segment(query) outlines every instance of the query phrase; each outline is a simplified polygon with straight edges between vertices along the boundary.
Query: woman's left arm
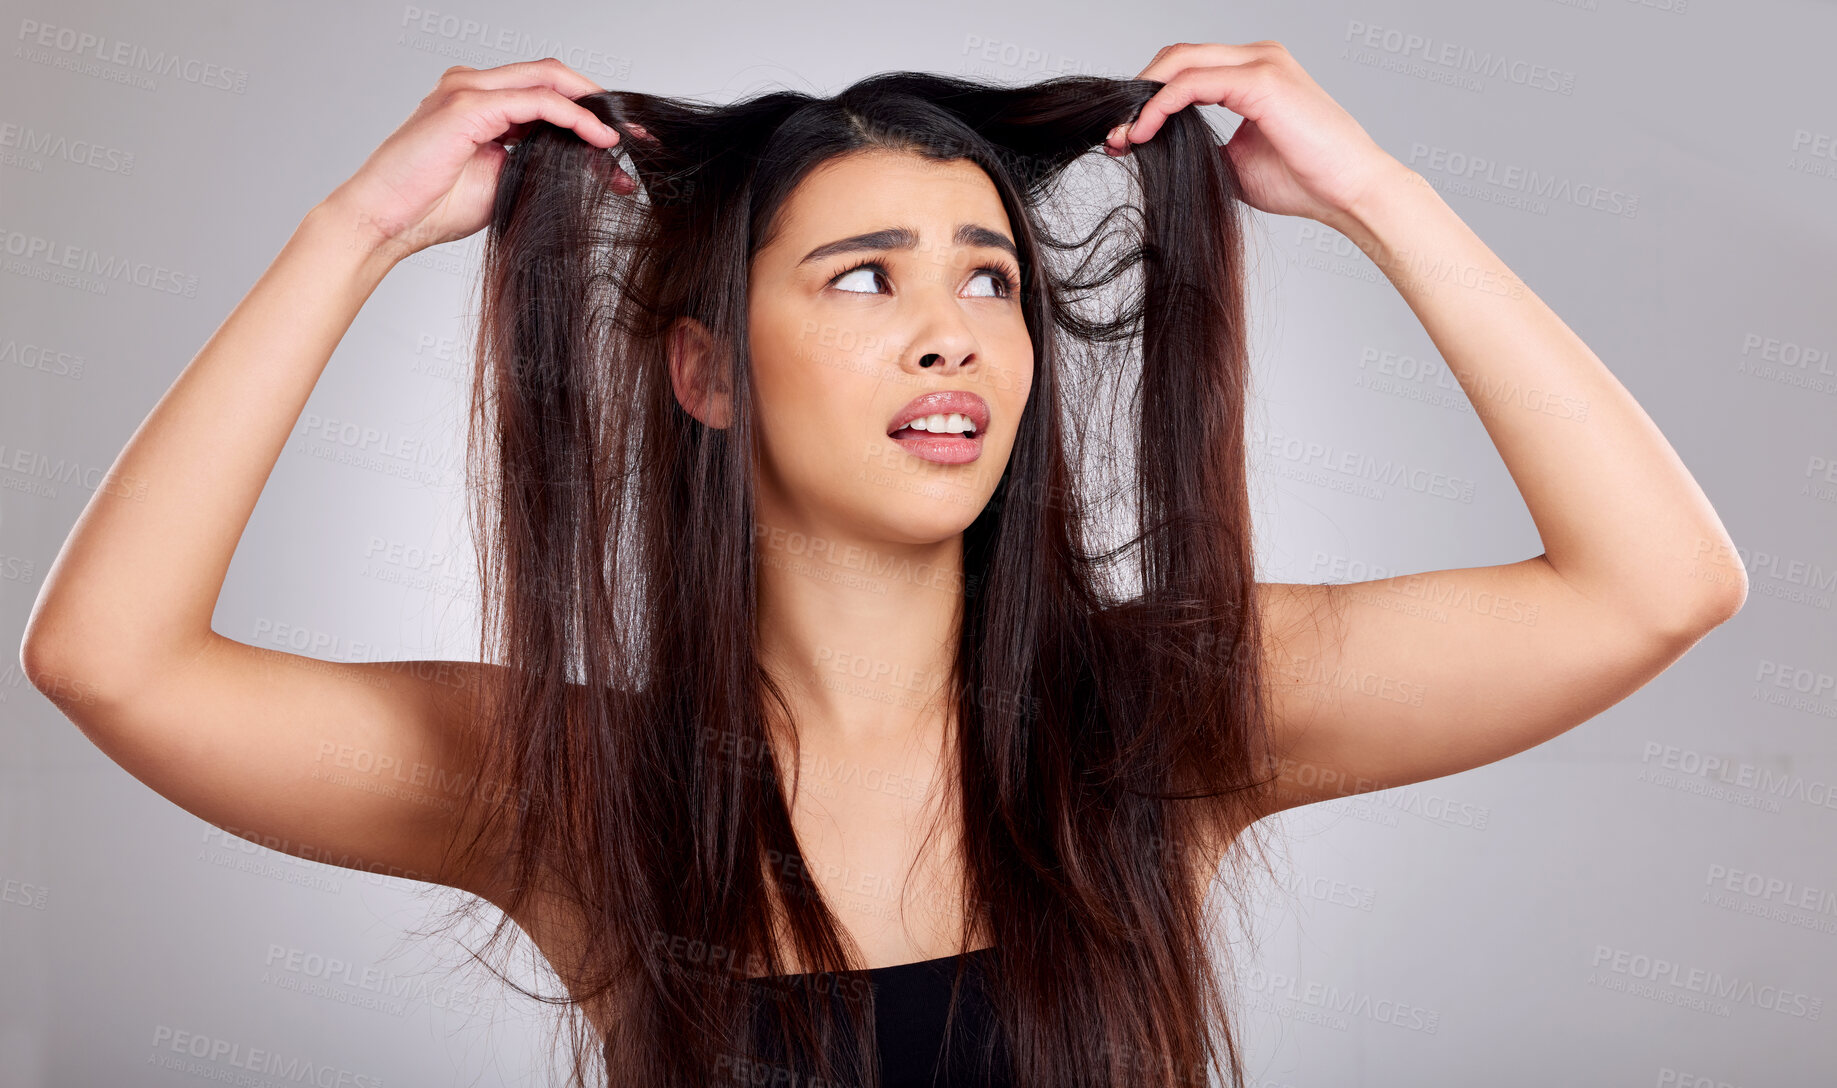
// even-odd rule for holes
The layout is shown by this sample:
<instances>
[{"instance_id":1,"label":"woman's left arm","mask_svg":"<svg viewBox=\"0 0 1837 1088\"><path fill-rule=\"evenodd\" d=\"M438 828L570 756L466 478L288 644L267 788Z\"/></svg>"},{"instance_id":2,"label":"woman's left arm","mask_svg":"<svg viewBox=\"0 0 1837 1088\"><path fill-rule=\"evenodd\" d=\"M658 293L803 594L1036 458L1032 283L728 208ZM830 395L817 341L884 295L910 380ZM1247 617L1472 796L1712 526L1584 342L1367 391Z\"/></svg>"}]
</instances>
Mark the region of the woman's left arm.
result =
<instances>
[{"instance_id":1,"label":"woman's left arm","mask_svg":"<svg viewBox=\"0 0 1837 1088\"><path fill-rule=\"evenodd\" d=\"M1151 138L1164 116L1193 102L1221 104L1247 118L1221 152L1231 157L1248 203L1264 211L1315 218L1357 243L1402 294L1460 384L1511 474L1540 533L1544 554L1513 564L1439 571L1340 586L1259 585L1265 608L1274 692L1285 807L1454 773L1524 750L1571 728L1635 691L1741 607L1746 595L1746 572L1713 507L1658 428L1590 348L1501 261L1419 175L1380 149L1277 42L1247 45L1177 45L1162 51L1140 77L1166 82L1127 132L1132 144ZM1350 673L1378 678L1369 691L1323 679ZM1424 598L1461 604L1424 615Z\"/></svg>"}]
</instances>

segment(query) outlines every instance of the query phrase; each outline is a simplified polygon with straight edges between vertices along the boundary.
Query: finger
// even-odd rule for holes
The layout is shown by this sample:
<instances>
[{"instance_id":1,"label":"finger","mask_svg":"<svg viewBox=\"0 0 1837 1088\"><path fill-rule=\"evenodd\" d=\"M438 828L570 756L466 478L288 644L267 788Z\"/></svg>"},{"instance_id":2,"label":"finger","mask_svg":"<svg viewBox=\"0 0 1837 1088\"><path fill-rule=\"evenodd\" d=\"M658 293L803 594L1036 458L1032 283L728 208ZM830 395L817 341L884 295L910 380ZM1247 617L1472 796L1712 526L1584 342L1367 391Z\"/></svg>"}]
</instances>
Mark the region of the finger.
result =
<instances>
[{"instance_id":1,"label":"finger","mask_svg":"<svg viewBox=\"0 0 1837 1088\"><path fill-rule=\"evenodd\" d=\"M603 94L605 89L553 57L540 60L506 64L487 69L476 69L461 65L449 68L441 79L458 86L486 89L502 89L529 86L550 86L572 100L588 94ZM649 141L656 140L643 127L635 124L627 126L634 135Z\"/></svg>"},{"instance_id":2,"label":"finger","mask_svg":"<svg viewBox=\"0 0 1837 1088\"><path fill-rule=\"evenodd\" d=\"M1263 112L1262 103L1268 100L1276 74L1276 66L1265 57L1240 64L1185 70L1154 94L1144 105L1123 136L1125 145L1146 142L1158 132L1167 117L1194 103L1218 104L1250 120L1259 120Z\"/></svg>"},{"instance_id":3,"label":"finger","mask_svg":"<svg viewBox=\"0 0 1837 1088\"><path fill-rule=\"evenodd\" d=\"M1278 42L1267 40L1246 44L1218 43L1176 43L1162 48L1136 78L1172 84L1185 72L1197 68L1249 64L1267 58L1284 48ZM1137 120L1121 133L1113 132L1105 137L1106 150L1113 154L1126 154L1132 144L1142 142L1160 128L1160 117L1156 118L1153 127L1145 130L1140 128Z\"/></svg>"},{"instance_id":4,"label":"finger","mask_svg":"<svg viewBox=\"0 0 1837 1088\"><path fill-rule=\"evenodd\" d=\"M1151 80L1164 83L1168 82L1190 61L1176 58L1187 58L1192 56L1193 51L1209 49L1207 45L1191 43L1174 43L1160 48L1146 67L1133 78L1140 80ZM1136 123L1132 120L1116 126L1106 134L1102 145L1106 154L1117 157L1127 154L1132 149L1131 141L1125 138Z\"/></svg>"},{"instance_id":5,"label":"finger","mask_svg":"<svg viewBox=\"0 0 1837 1088\"><path fill-rule=\"evenodd\" d=\"M1262 55L1268 43L1259 42L1247 44L1207 43L1179 43L1163 48L1135 78L1171 83L1173 77L1186 68L1214 66L1245 63Z\"/></svg>"},{"instance_id":6,"label":"finger","mask_svg":"<svg viewBox=\"0 0 1837 1088\"><path fill-rule=\"evenodd\" d=\"M475 142L501 139L511 127L539 120L573 131L589 142L602 147L612 147L619 141L617 132L603 122L590 110L550 87L517 87L495 90L463 89L454 93L445 107L459 112L466 120L467 135Z\"/></svg>"},{"instance_id":7,"label":"finger","mask_svg":"<svg viewBox=\"0 0 1837 1088\"><path fill-rule=\"evenodd\" d=\"M449 68L440 79L457 87L470 87L488 90L532 86L549 86L570 99L593 93L603 93L605 89L587 77L555 58L550 57L538 60L515 62L484 69L476 69L461 65Z\"/></svg>"}]
</instances>

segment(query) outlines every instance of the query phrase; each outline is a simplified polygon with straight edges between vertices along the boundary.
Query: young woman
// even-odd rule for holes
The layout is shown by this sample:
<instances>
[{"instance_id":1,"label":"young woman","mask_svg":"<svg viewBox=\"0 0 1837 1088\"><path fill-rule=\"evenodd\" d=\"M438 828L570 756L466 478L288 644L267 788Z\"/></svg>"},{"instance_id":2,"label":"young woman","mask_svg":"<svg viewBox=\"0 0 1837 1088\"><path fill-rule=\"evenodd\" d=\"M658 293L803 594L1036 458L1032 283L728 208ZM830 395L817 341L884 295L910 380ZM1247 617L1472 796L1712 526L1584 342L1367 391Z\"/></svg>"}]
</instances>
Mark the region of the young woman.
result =
<instances>
[{"instance_id":1,"label":"young woman","mask_svg":"<svg viewBox=\"0 0 1837 1088\"><path fill-rule=\"evenodd\" d=\"M1411 171L1387 154L1274 43L1170 45L1132 81L1073 76L1015 89L907 72L871 78L827 100L783 91L719 107L601 89L554 60L448 71L410 119L316 208L131 439L114 468L145 495L99 489L49 573L23 646L28 675L112 758L188 812L286 850L472 891L534 940L583 1017L575 1074L596 1051L616 1084L776 1082L807 1069L864 1083L1006 1083L1203 1084L1208 1066L1243 1079L1204 903L1224 861L1244 862L1259 817L1296 805L1448 775L1539 745L1628 696L1741 606L1746 580L1718 517L1664 438L1600 360ZM242 528L331 350L383 275L408 254L488 227L472 465L486 606L480 664L320 662L241 644L210 629L213 606ZM1359 244L1403 295L1462 384L1526 500L1545 552L1516 562L1336 586L1255 583L1247 503L1239 205L1323 222ZM1125 171L1141 193L1084 239L1060 240L1045 225L1072 164ZM363 790L324 770L347 751L426 770L424 793ZM1125 482L1138 531L1114 549L1087 543L1115 515L1088 484L1103 469ZM1221 104L1246 119L1222 149L1194 105ZM1406 607L1426 593L1453 603L1432 623Z\"/></svg>"}]
</instances>

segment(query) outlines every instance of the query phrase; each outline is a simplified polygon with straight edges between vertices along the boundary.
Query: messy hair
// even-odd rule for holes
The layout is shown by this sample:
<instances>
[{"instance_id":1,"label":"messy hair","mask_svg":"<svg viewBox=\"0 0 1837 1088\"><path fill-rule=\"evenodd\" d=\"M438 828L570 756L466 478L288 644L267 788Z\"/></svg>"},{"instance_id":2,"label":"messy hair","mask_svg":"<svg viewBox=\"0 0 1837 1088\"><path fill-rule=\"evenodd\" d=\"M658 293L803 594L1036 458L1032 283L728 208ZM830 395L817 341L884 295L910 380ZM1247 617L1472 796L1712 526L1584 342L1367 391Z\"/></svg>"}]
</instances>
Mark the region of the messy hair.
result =
<instances>
[{"instance_id":1,"label":"messy hair","mask_svg":"<svg viewBox=\"0 0 1837 1088\"><path fill-rule=\"evenodd\" d=\"M828 98L782 89L719 105L613 89L576 99L621 134L610 151L552 124L535 123L506 158L486 239L467 470L483 594L481 655L506 677L486 708L486 779L526 802L486 812L514 890L492 944L533 894L563 905L579 935L553 965L567 992L550 997L500 979L569 1013L573 1084L588 1084L597 1059L611 1084L694 1086L767 1081L875 1084L871 987L859 985L860 957L803 863L787 803L800 755L772 749L767 709L789 707L756 653L757 562L747 321L749 266L802 179L837 156L885 151L977 165L1006 209L1021 264L1020 304L1035 351L1034 381L1003 476L963 535L960 630L946 692L955 725L945 759L962 819L963 898L995 959L987 984L1000 1049L1030 1084L1164 1086L1243 1081L1242 1051L1228 1011L1232 959L1214 937L1214 892L1241 907L1253 827L1270 767L1251 547L1245 436L1247 363L1238 181L1208 122L1189 106L1122 159L1100 152L1105 133L1136 116L1161 82L1072 75L1014 87L915 71L873 75ZM708 427L679 404L668 373L668 332L687 317L709 330L733 408L728 426ZM796 967L832 984L810 989L765 984ZM758 1028L757 1000L783 1008L780 1027ZM1075 212L1102 208L1082 232Z\"/></svg>"}]
</instances>

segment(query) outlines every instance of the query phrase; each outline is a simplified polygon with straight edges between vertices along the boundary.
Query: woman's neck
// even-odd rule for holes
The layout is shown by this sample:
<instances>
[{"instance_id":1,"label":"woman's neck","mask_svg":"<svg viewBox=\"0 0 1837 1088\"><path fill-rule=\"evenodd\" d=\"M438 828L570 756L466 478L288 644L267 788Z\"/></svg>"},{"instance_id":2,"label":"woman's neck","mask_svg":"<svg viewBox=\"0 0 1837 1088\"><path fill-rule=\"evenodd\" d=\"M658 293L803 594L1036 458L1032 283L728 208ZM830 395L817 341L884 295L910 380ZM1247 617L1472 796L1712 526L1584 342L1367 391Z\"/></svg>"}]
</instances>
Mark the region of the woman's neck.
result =
<instances>
[{"instance_id":1,"label":"woman's neck","mask_svg":"<svg viewBox=\"0 0 1837 1088\"><path fill-rule=\"evenodd\" d=\"M761 522L756 525L754 541L759 592L757 633L761 661L786 692L800 738L829 740L848 747L894 738L948 714L945 686L956 651L963 599L961 534L932 544L895 544L882 541L846 539L832 533L797 530Z\"/></svg>"}]
</instances>

